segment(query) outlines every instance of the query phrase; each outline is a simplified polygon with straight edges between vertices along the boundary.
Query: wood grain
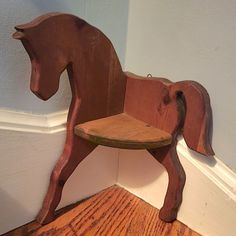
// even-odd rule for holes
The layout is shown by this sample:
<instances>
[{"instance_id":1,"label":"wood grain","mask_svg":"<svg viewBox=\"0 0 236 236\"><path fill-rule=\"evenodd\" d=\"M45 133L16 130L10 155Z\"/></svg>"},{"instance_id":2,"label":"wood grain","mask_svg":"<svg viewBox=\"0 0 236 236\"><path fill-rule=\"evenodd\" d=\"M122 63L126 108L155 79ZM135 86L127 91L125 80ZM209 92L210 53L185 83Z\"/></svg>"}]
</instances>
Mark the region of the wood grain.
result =
<instances>
[{"instance_id":1,"label":"wood grain","mask_svg":"<svg viewBox=\"0 0 236 236\"><path fill-rule=\"evenodd\" d=\"M4 235L7 236L22 236L33 235L41 236L45 235L50 236L64 235L73 236L78 235L82 236L95 235L108 236L112 235L117 236L146 236L150 235L157 236L198 236L200 235L178 221L174 221L173 223L165 223L158 218L159 211L158 210L122 188L117 186L113 186L97 194L81 203L49 224L44 226L39 226L34 222L19 228Z\"/></svg>"},{"instance_id":2,"label":"wood grain","mask_svg":"<svg viewBox=\"0 0 236 236\"><path fill-rule=\"evenodd\" d=\"M168 133L159 129L153 127L144 122L138 120L124 113L116 115L84 123L76 126L75 129L75 133L82 138L95 143L98 144L113 147L131 149L151 149L160 147L165 146L171 143L171 135Z\"/></svg>"},{"instance_id":3,"label":"wood grain","mask_svg":"<svg viewBox=\"0 0 236 236\"><path fill-rule=\"evenodd\" d=\"M203 86L197 82L193 81L182 81L174 83L167 79L155 77L144 77L138 76L132 73L126 73L127 79L125 105L124 111L128 114L153 126L172 134L176 125L176 119L177 115L172 112L174 105L178 107L178 110L181 114L181 109L185 109L185 113L183 119L182 118L183 134L184 138L189 148L206 156L211 156L215 154L211 146L212 126L212 113L209 94ZM182 99L182 106L177 105Z\"/></svg>"},{"instance_id":4,"label":"wood grain","mask_svg":"<svg viewBox=\"0 0 236 236\"><path fill-rule=\"evenodd\" d=\"M164 166L167 171L169 179L168 187L163 206L160 211L159 217L166 222L171 222L176 219L177 213L182 200L182 194L186 178L184 170L180 162L176 151L177 137L181 132L184 121L185 113L185 109L183 101L174 93L170 94L169 90L172 84L170 81L162 78L145 78L129 73L127 76L127 83L125 103L125 110L128 114L149 124L155 127L165 131L172 135L172 141L171 145L164 147L160 147L157 149L148 149L149 153Z\"/></svg>"},{"instance_id":5,"label":"wood grain","mask_svg":"<svg viewBox=\"0 0 236 236\"><path fill-rule=\"evenodd\" d=\"M30 86L31 91L37 96L43 100L47 100L57 92L59 85L59 80L62 72L67 68L72 94L72 99L67 120L67 136L63 151L51 174L50 182L43 203L42 207L37 217L38 221L44 224L53 220L54 216L54 212L61 199L61 195L64 184L77 166L97 145L87 143L73 133L75 125L89 121L121 113L123 112L126 82L126 78L122 70L118 57L110 40L99 30L78 17L72 15L60 13L48 13L37 18L27 24L19 25L14 28L18 31L12 36L16 39L20 40L29 55L32 66Z\"/></svg>"},{"instance_id":6,"label":"wood grain","mask_svg":"<svg viewBox=\"0 0 236 236\"><path fill-rule=\"evenodd\" d=\"M185 140L188 147L206 156L213 156L214 152L211 145L212 135L212 111L210 103L210 98L208 93L206 89L202 85L197 82L193 81L182 81L175 83L171 86L170 93L173 94L177 93L181 93L184 99L185 104L186 108L186 114L184 122L183 131L183 135Z\"/></svg>"}]
</instances>

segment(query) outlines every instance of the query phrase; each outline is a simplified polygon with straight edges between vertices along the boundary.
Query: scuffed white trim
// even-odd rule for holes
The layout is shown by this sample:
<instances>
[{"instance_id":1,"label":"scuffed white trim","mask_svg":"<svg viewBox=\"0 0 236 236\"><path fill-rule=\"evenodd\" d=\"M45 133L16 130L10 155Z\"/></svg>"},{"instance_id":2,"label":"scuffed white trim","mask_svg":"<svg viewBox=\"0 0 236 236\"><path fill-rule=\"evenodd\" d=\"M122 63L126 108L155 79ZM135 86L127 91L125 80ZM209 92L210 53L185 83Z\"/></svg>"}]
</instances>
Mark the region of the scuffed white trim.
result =
<instances>
[{"instance_id":1,"label":"scuffed white trim","mask_svg":"<svg viewBox=\"0 0 236 236\"><path fill-rule=\"evenodd\" d=\"M177 148L178 152L190 162L194 167L195 168L199 170L209 179L216 185L224 192L228 195L228 197L236 202L236 173L235 173L228 167L218 158L214 155L214 161L212 162L213 159L208 159L197 153L190 150L187 146L183 138L180 138L178 144Z\"/></svg>"},{"instance_id":2,"label":"scuffed white trim","mask_svg":"<svg viewBox=\"0 0 236 236\"><path fill-rule=\"evenodd\" d=\"M236 226L234 220L236 216L236 174L232 171L221 161L216 157L212 158L208 158L193 151L188 148L183 138L180 138L177 148L178 154L186 174L186 182L183 194L183 201L180 207L177 218L179 220L202 235L217 236L234 235L236 231ZM119 169L118 184L137 196L154 206L160 209L163 204L168 182L168 175L164 168L149 154L145 151L137 151L121 150L119 157Z\"/></svg>"},{"instance_id":3,"label":"scuffed white trim","mask_svg":"<svg viewBox=\"0 0 236 236\"><path fill-rule=\"evenodd\" d=\"M0 110L0 129L5 130L10 130L26 132L41 133L54 133L58 132L63 131L66 129L66 123L68 111L66 110L53 113L49 114L34 114L15 111L4 110Z\"/></svg>"}]
</instances>

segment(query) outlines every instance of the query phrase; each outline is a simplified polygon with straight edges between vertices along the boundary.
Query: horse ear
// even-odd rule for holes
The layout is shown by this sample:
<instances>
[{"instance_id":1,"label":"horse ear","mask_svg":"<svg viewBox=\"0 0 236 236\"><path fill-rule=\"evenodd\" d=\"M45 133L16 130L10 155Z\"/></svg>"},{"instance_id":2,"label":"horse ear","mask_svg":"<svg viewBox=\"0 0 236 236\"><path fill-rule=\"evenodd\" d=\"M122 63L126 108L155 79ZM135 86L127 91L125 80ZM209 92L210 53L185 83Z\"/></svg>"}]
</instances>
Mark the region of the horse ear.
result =
<instances>
[{"instance_id":1,"label":"horse ear","mask_svg":"<svg viewBox=\"0 0 236 236\"><path fill-rule=\"evenodd\" d=\"M19 26L15 26L16 31L12 36L14 39L21 40L25 38L25 32L26 26L24 25L17 25Z\"/></svg>"}]
</instances>

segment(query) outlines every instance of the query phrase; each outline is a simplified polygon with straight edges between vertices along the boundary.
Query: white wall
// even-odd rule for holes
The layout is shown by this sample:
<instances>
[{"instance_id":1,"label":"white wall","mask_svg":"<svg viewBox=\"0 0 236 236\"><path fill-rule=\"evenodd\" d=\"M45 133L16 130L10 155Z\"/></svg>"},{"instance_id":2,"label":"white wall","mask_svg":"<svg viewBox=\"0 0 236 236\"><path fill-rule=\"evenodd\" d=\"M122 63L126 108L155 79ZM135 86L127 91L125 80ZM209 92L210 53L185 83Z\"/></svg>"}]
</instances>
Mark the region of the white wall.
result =
<instances>
[{"instance_id":1,"label":"white wall","mask_svg":"<svg viewBox=\"0 0 236 236\"><path fill-rule=\"evenodd\" d=\"M29 87L30 72L31 68L27 53L19 41L12 39L11 35L14 31L14 26L18 24L29 22L37 16L52 11L57 11L69 13L77 15L98 27L111 39L115 46L122 62L124 61L128 8L128 0L122 0L117 1L113 0L102 0L98 1L94 0L55 0L51 1L43 0L0 0L0 23L1 21L0 39L0 109L6 109L37 113L42 114L66 109L69 104L71 96L66 72L61 79L59 92L48 101L46 102L40 100L30 92Z\"/></svg>"},{"instance_id":2,"label":"white wall","mask_svg":"<svg viewBox=\"0 0 236 236\"><path fill-rule=\"evenodd\" d=\"M181 0L177 1L173 0L149 0L145 1L139 0L130 0L126 60L126 69L133 72L143 75L150 73L153 75L166 77L174 81L185 80L195 80L204 85L210 94L213 111L213 147L217 156L223 160L229 167L236 171L236 157L235 159L236 147L235 143L236 137L236 101L235 97L236 85L236 22L235 18L236 14L236 0L230 0L225 1L217 0Z\"/></svg>"}]
</instances>

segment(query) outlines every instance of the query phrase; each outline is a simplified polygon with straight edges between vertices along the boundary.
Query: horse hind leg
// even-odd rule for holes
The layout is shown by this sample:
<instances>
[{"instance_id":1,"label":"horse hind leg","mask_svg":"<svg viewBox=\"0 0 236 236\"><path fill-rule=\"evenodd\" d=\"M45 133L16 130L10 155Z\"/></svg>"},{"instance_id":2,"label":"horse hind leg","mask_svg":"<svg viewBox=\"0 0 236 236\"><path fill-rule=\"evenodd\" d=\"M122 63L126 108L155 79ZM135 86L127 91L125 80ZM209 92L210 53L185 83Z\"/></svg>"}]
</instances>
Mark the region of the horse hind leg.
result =
<instances>
[{"instance_id":1,"label":"horse hind leg","mask_svg":"<svg viewBox=\"0 0 236 236\"><path fill-rule=\"evenodd\" d=\"M166 222L171 222L175 220L177 216L177 213L182 201L182 196L183 190L185 183L186 178L184 170L179 160L176 150L176 143L175 143L170 146L161 148L161 149L152 150L148 150L151 155L164 166L168 173L169 181L167 191L164 202L159 214L160 219L161 219Z\"/></svg>"},{"instance_id":2,"label":"horse hind leg","mask_svg":"<svg viewBox=\"0 0 236 236\"><path fill-rule=\"evenodd\" d=\"M52 172L48 189L41 209L37 217L37 221L41 224L46 224L54 220L55 216L55 210L59 203L61 199L62 192L64 185L75 169L81 161L85 158L95 149L96 145L90 143L80 138L75 136L71 145L66 144L63 153L58 161L55 166Z\"/></svg>"}]
</instances>

